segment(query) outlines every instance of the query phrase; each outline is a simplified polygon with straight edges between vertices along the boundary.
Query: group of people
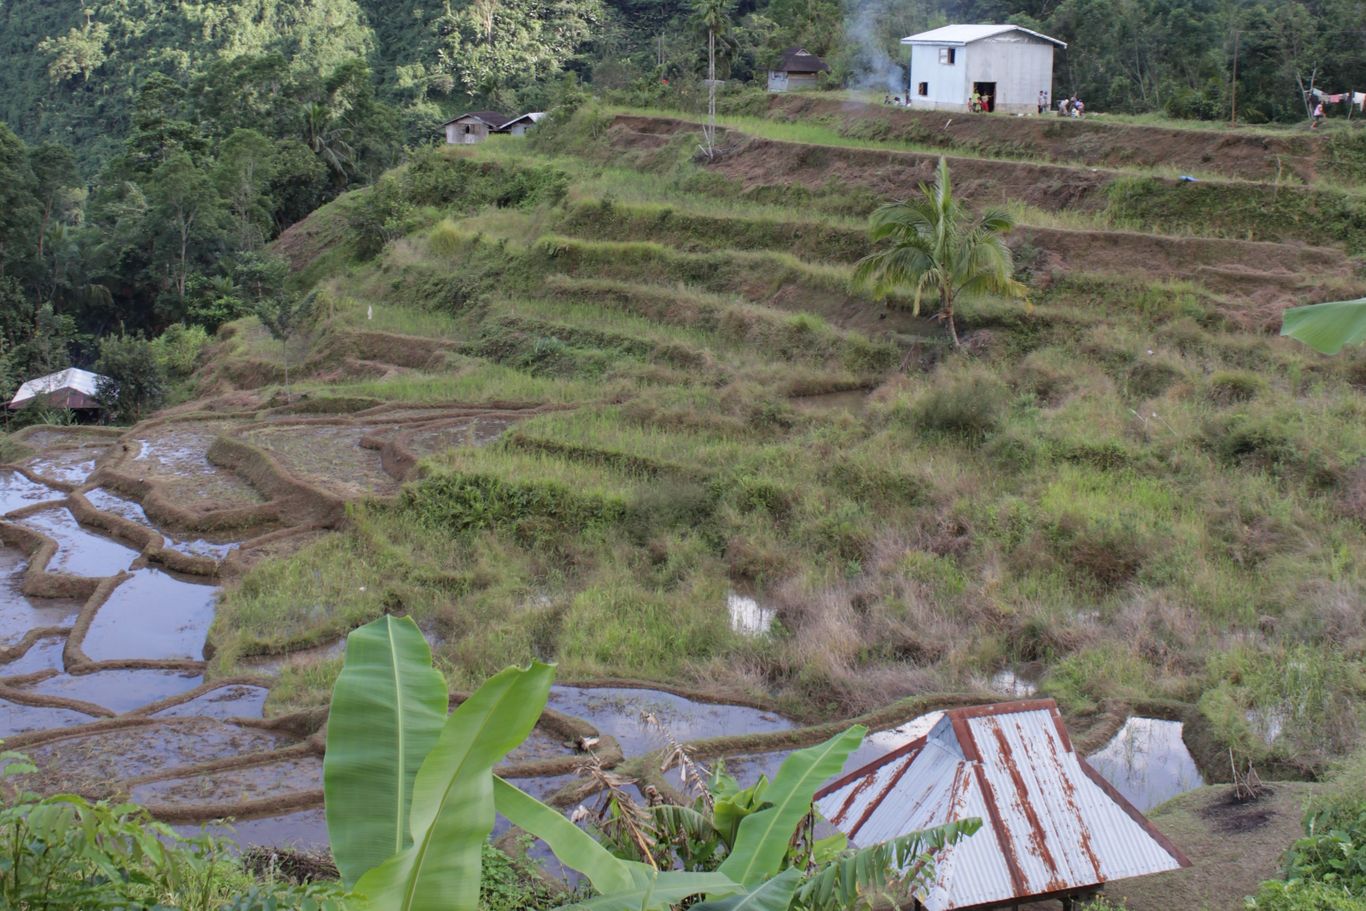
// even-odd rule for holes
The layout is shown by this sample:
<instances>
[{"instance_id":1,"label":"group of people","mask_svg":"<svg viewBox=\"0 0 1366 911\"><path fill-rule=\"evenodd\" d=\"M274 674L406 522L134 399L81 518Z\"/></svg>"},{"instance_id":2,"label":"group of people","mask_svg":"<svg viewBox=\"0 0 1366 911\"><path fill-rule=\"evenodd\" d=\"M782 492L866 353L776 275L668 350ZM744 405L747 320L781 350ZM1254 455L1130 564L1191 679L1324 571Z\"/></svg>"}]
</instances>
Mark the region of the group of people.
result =
<instances>
[{"instance_id":1,"label":"group of people","mask_svg":"<svg viewBox=\"0 0 1366 911\"><path fill-rule=\"evenodd\" d=\"M1058 116L1066 117L1085 118L1085 103L1075 94L1069 97L1060 99L1058 103ZM1038 112L1041 116L1049 107L1047 91L1040 91L1038 102Z\"/></svg>"}]
</instances>

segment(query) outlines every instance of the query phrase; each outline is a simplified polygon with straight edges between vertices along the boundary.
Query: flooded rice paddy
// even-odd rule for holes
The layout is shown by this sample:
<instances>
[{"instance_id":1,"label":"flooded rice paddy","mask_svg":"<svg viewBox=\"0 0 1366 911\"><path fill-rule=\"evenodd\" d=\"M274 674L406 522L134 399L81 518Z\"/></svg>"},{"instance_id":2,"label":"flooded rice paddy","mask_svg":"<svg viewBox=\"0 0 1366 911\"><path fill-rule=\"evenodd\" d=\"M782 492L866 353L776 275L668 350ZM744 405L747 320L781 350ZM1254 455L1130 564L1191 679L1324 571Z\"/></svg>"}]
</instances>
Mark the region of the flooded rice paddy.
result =
<instances>
[{"instance_id":1,"label":"flooded rice paddy","mask_svg":"<svg viewBox=\"0 0 1366 911\"><path fill-rule=\"evenodd\" d=\"M1204 779L1182 738L1183 726L1180 722L1131 716L1108 744L1088 758L1089 763L1138 809L1145 812L1170 799L1204 784Z\"/></svg>"},{"instance_id":2,"label":"flooded rice paddy","mask_svg":"<svg viewBox=\"0 0 1366 911\"><path fill-rule=\"evenodd\" d=\"M241 845L325 846L325 817L320 805L322 762L317 745L265 722L270 679L284 670L341 657L344 640L240 662L250 676L219 680L206 679L206 646L219 591L211 578L173 573L166 564L206 572L199 564L169 561L165 552L222 562L248 534L204 535L159 527L141 502L121 492L149 484L189 516L209 516L269 502L237 474L208 460L208 450L232 422L198 420L155 426L117 442L53 428L28 434L27 443L51 449L25 463L28 473L0 468L0 510L6 524L28 530L5 539L45 543L0 548L0 738L13 738L40 768L25 784L44 792L73 791L93 797L132 798L178 818L210 821L238 814L232 835ZM400 444L418 455L457 445L484 445L520 419L503 415L445 417L417 410L410 428L390 414L376 424L250 425L246 438L299 478L319 484L345 475L350 486L325 485L347 497L392 493L399 483L387 474L378 448ZM669 691L634 686L564 684L553 687L548 706L618 744L628 762L670 745L730 736L775 734L797 728L796 722L763 708L695 699ZM1143 810L1202 782L1175 723L1136 718L1090 760ZM546 723L499 768L526 791L548 801L579 780L572 768L595 746ZM850 772L923 735L942 715L934 713L870 735L844 766ZM725 600L733 631L749 636L765 636L777 620L777 610L752 594L731 589ZM722 763L743 785L776 773L790 749L727 756ZM153 532L146 551L77 521L88 514L81 497L98 512ZM1007 668L990 678L989 688L1004 698L1024 698L1035 693L1038 668Z\"/></svg>"}]
</instances>

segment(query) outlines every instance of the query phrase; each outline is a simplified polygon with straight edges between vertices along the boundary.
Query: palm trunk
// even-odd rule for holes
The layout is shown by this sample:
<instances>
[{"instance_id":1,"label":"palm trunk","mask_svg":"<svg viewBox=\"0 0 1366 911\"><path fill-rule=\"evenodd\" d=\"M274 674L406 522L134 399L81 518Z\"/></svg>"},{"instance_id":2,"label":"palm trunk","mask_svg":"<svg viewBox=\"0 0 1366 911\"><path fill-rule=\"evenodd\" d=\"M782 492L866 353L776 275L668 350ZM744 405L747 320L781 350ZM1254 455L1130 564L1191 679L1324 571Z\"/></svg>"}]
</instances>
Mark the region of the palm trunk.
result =
<instances>
[{"instance_id":1,"label":"palm trunk","mask_svg":"<svg viewBox=\"0 0 1366 911\"><path fill-rule=\"evenodd\" d=\"M286 398L286 404L290 399L289 364L288 338L282 339L282 346L284 370L284 382Z\"/></svg>"},{"instance_id":2,"label":"palm trunk","mask_svg":"<svg viewBox=\"0 0 1366 911\"><path fill-rule=\"evenodd\" d=\"M947 323L953 344L955 348L961 347L960 340L956 330L956 325L954 315L954 301L951 294L945 293L941 300L941 311Z\"/></svg>"},{"instance_id":3,"label":"palm trunk","mask_svg":"<svg viewBox=\"0 0 1366 911\"><path fill-rule=\"evenodd\" d=\"M709 58L708 81L708 116L707 127L705 131L706 152L709 159L714 156L715 143L716 93L715 64L715 28L709 30Z\"/></svg>"}]
</instances>

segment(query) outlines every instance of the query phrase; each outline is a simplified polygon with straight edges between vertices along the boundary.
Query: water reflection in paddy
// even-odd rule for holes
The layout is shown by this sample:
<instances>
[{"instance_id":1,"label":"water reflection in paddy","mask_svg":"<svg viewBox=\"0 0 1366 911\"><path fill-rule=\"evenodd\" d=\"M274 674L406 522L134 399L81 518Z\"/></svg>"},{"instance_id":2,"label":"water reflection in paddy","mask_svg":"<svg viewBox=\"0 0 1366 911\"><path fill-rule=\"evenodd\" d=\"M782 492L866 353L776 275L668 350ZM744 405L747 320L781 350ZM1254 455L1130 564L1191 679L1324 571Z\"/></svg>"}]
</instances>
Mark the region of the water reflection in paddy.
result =
<instances>
[{"instance_id":1,"label":"water reflection in paddy","mask_svg":"<svg viewBox=\"0 0 1366 911\"><path fill-rule=\"evenodd\" d=\"M164 571L150 568L140 570L117 586L98 610L82 645L86 654L96 661L137 658L201 660L208 630L213 621L217 590L214 586L184 580Z\"/></svg>"},{"instance_id":2,"label":"water reflection in paddy","mask_svg":"<svg viewBox=\"0 0 1366 911\"><path fill-rule=\"evenodd\" d=\"M123 713L188 691L202 684L203 680L201 673L150 669L103 670L81 675L61 674L24 687L32 692L86 702L105 707L116 713Z\"/></svg>"},{"instance_id":3,"label":"water reflection in paddy","mask_svg":"<svg viewBox=\"0 0 1366 911\"><path fill-rule=\"evenodd\" d=\"M26 705L0 700L0 738L15 736L19 734L55 728L65 728L88 723L97 720L92 716L69 709Z\"/></svg>"},{"instance_id":4,"label":"water reflection in paddy","mask_svg":"<svg viewBox=\"0 0 1366 911\"><path fill-rule=\"evenodd\" d=\"M20 588L28 563L28 557L16 549L0 548L0 642L7 645L20 642L30 629L53 627L69 627L75 620L83 605L81 601L74 599L32 599L22 594Z\"/></svg>"},{"instance_id":5,"label":"water reflection in paddy","mask_svg":"<svg viewBox=\"0 0 1366 911\"><path fill-rule=\"evenodd\" d=\"M616 737L626 757L640 755L665 746L667 741L662 731L648 724L642 717L647 712L679 742L729 735L761 733L791 729L794 723L771 712L743 706L703 703L663 691L620 687L592 687L554 686L550 695L549 706L558 711L585 719L601 732Z\"/></svg>"},{"instance_id":6,"label":"water reflection in paddy","mask_svg":"<svg viewBox=\"0 0 1366 911\"><path fill-rule=\"evenodd\" d=\"M37 640L20 656L12 661L0 665L0 676L13 677L49 670L61 670L63 666L63 653L66 641L65 637L53 636Z\"/></svg>"},{"instance_id":7,"label":"water reflection in paddy","mask_svg":"<svg viewBox=\"0 0 1366 911\"><path fill-rule=\"evenodd\" d=\"M16 470L0 471L0 514L4 514L42 502L56 500L62 498L63 494L47 486L33 481Z\"/></svg>"},{"instance_id":8,"label":"water reflection in paddy","mask_svg":"<svg viewBox=\"0 0 1366 911\"><path fill-rule=\"evenodd\" d=\"M1098 752L1087 758L1089 763L1122 794L1141 811L1146 811L1180 794L1203 785L1204 780L1182 738L1183 725L1179 722L1132 716L1110 742Z\"/></svg>"},{"instance_id":9,"label":"water reflection in paddy","mask_svg":"<svg viewBox=\"0 0 1366 911\"><path fill-rule=\"evenodd\" d=\"M103 488L95 488L84 493L87 500L97 509L128 520L148 528L156 529L140 503L113 493ZM220 560L237 547L238 543L229 541L217 542L202 538L179 538L160 532L168 549L195 556L208 556Z\"/></svg>"},{"instance_id":10,"label":"water reflection in paddy","mask_svg":"<svg viewBox=\"0 0 1366 911\"><path fill-rule=\"evenodd\" d=\"M55 539L58 550L46 567L48 571L91 577L111 576L128 569L139 556L140 551L82 528L68 509L63 507L42 511L21 519L20 523Z\"/></svg>"},{"instance_id":11,"label":"water reflection in paddy","mask_svg":"<svg viewBox=\"0 0 1366 911\"><path fill-rule=\"evenodd\" d=\"M154 713L153 717L207 717L223 719L261 717L269 691L264 687L242 684L237 684L217 688L185 702Z\"/></svg>"}]
</instances>

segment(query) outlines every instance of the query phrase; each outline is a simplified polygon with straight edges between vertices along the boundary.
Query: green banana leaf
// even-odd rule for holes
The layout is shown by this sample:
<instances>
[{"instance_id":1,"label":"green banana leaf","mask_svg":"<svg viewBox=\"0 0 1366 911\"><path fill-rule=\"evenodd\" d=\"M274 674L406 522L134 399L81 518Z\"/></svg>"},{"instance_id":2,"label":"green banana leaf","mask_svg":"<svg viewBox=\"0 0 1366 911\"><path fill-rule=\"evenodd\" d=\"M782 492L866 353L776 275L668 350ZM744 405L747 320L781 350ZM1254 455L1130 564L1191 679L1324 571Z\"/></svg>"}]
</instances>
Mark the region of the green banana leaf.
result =
<instances>
[{"instance_id":1,"label":"green banana leaf","mask_svg":"<svg viewBox=\"0 0 1366 911\"><path fill-rule=\"evenodd\" d=\"M499 778L494 778L494 798L496 810L514 825L536 836L548 845L560 862L584 875L598 892L607 894L632 890L634 883L628 862L614 856L591 836L554 809Z\"/></svg>"},{"instance_id":2,"label":"green banana leaf","mask_svg":"<svg viewBox=\"0 0 1366 911\"><path fill-rule=\"evenodd\" d=\"M1344 346L1366 341L1366 297L1358 300L1331 302L1288 309L1284 312L1281 335L1295 338L1324 354L1337 354Z\"/></svg>"},{"instance_id":3,"label":"green banana leaf","mask_svg":"<svg viewBox=\"0 0 1366 911\"><path fill-rule=\"evenodd\" d=\"M811 810L814 794L824 782L838 774L848 756L862 741L867 728L856 725L821 744L794 752L786 758L764 793L765 800L772 806L746 816L741 822L732 851L718 870L746 886L752 887L777 874L782 867L790 841L799 823Z\"/></svg>"},{"instance_id":4,"label":"green banana leaf","mask_svg":"<svg viewBox=\"0 0 1366 911\"><path fill-rule=\"evenodd\" d=\"M447 714L448 696L443 675L432 667L431 653L421 632L411 619L386 616L355 630L348 636L344 667L335 685L329 717L324 768L324 788L329 839L343 882L352 886L364 873L410 845L409 814L414 777L425 756L436 742Z\"/></svg>"},{"instance_id":5,"label":"green banana leaf","mask_svg":"<svg viewBox=\"0 0 1366 911\"><path fill-rule=\"evenodd\" d=\"M481 870L481 848L494 822L493 767L528 736L544 709L555 668L536 662L526 669L508 668L493 677L450 715L437 742L419 769L414 782L410 822L412 845L361 877L355 891L381 911L477 911Z\"/></svg>"},{"instance_id":6,"label":"green banana leaf","mask_svg":"<svg viewBox=\"0 0 1366 911\"><path fill-rule=\"evenodd\" d=\"M629 891L613 893L562 907L559 911L665 911L693 896L701 894L724 896L740 890L741 886L719 872L687 872L671 871L657 873L645 865L635 865L640 868L635 870L636 884Z\"/></svg>"},{"instance_id":7,"label":"green banana leaf","mask_svg":"<svg viewBox=\"0 0 1366 911\"><path fill-rule=\"evenodd\" d=\"M943 848L977 832L981 826L981 819L969 818L940 826L914 832L863 848L848 850L824 865L812 876L801 883L798 892L800 906L808 911L842 911L870 898L878 905L885 904L876 899L906 898L905 892L916 893L920 885L934 875L934 858ZM901 895L889 893L894 884Z\"/></svg>"},{"instance_id":8,"label":"green banana leaf","mask_svg":"<svg viewBox=\"0 0 1366 911\"><path fill-rule=\"evenodd\" d=\"M747 893L709 900L693 906L689 911L788 911L802 877L801 871L796 868L788 868L777 876L763 883Z\"/></svg>"}]
</instances>

